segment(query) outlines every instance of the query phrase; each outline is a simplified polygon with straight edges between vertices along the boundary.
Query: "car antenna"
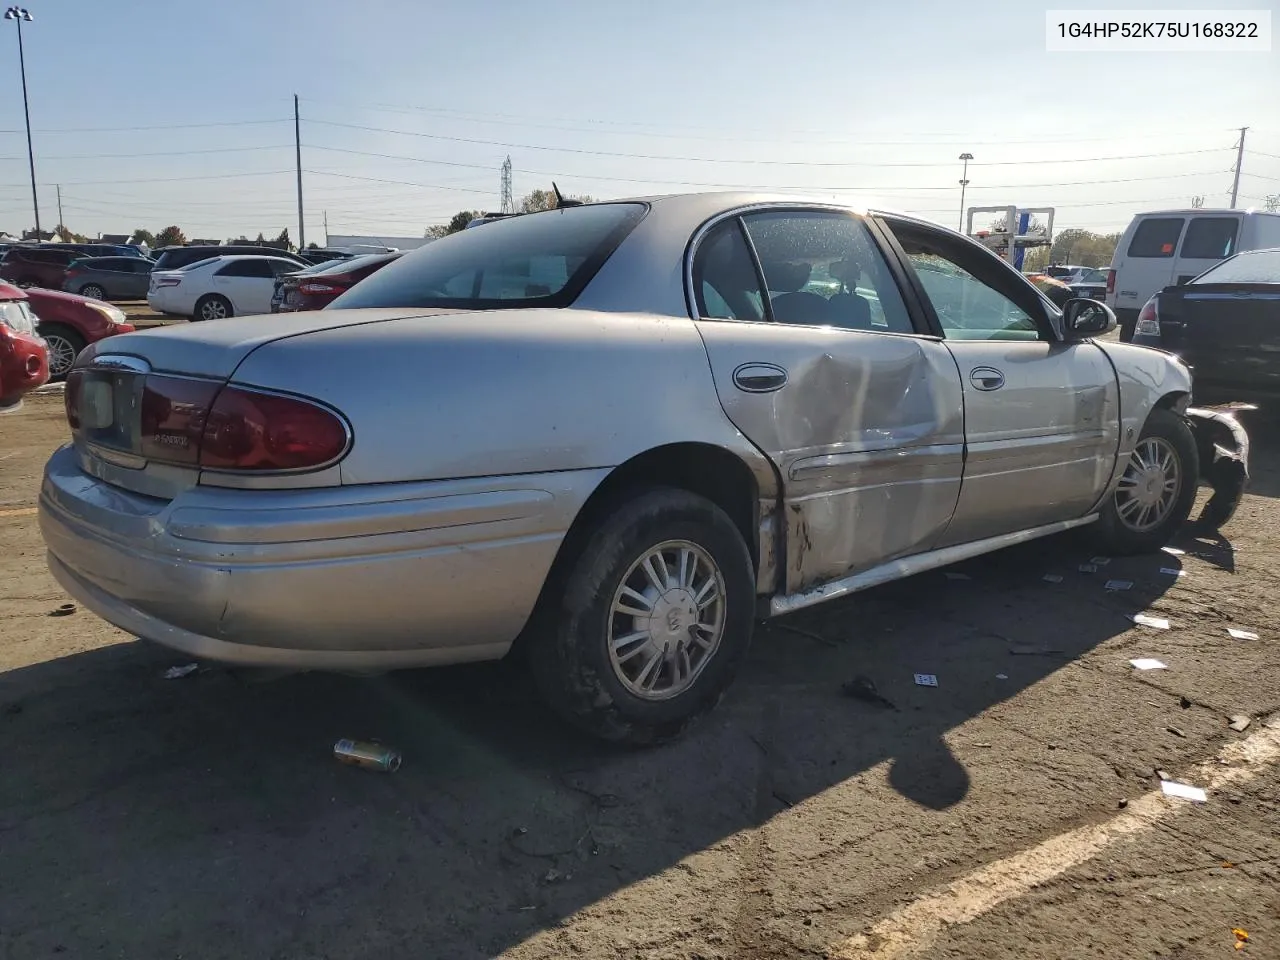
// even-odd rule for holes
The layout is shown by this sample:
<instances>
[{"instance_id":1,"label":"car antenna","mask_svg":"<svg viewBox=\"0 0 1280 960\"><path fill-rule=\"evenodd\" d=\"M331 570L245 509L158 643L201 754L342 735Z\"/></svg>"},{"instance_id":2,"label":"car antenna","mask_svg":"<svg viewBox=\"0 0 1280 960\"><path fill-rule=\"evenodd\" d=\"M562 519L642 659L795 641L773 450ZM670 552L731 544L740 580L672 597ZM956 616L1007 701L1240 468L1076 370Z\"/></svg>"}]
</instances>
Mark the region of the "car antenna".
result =
<instances>
[{"instance_id":1,"label":"car antenna","mask_svg":"<svg viewBox=\"0 0 1280 960\"><path fill-rule=\"evenodd\" d=\"M567 207L582 205L582 201L575 199L566 199L560 192L557 186L553 180L552 185L556 200L556 209Z\"/></svg>"}]
</instances>

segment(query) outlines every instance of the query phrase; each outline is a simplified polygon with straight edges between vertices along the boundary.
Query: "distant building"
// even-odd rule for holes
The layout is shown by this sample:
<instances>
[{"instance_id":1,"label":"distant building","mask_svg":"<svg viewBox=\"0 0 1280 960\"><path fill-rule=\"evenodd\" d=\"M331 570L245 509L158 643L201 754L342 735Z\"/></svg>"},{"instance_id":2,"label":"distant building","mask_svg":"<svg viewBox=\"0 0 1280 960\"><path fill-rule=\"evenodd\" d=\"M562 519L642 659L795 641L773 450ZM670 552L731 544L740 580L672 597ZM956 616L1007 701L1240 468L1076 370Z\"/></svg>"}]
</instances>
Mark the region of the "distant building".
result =
<instances>
[{"instance_id":1,"label":"distant building","mask_svg":"<svg viewBox=\"0 0 1280 960\"><path fill-rule=\"evenodd\" d=\"M377 247L398 250L408 250L415 249L428 243L435 238L421 237L364 236L346 235L337 235L329 234L326 239L326 248L332 249Z\"/></svg>"},{"instance_id":2,"label":"distant building","mask_svg":"<svg viewBox=\"0 0 1280 960\"><path fill-rule=\"evenodd\" d=\"M124 245L128 244L132 236L131 234L120 235L110 234L101 234L96 242L104 244L119 245Z\"/></svg>"}]
</instances>

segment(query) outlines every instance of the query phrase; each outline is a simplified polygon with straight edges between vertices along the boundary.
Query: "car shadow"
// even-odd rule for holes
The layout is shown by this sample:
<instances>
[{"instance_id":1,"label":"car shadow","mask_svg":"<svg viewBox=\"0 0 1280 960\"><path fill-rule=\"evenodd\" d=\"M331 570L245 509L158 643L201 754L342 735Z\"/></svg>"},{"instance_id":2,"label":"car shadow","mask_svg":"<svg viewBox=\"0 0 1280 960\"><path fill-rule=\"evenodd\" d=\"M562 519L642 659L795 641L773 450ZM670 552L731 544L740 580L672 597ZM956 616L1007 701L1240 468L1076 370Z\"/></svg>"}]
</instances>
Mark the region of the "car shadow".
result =
<instances>
[{"instance_id":1,"label":"car shadow","mask_svg":"<svg viewBox=\"0 0 1280 960\"><path fill-rule=\"evenodd\" d=\"M943 737L1120 633L1174 581L1158 571L1177 559L1165 553L1093 564L1077 538L1057 537L898 582L760 626L750 656L721 707L679 742L653 750L623 750L600 745L566 728L540 705L517 663L409 672L364 680L315 673L250 684L217 667L167 681L162 673L183 660L147 643L124 643L0 674L0 850L0 955L19 957L65 952L70 956L382 956L415 944L455 960L493 956L602 899L882 764L891 787L923 808L946 811L970 794L970 776ZM402 769L390 775L339 765L330 754L334 740L379 739L404 753ZM875 697L850 697L842 687L854 679ZM1131 580L1131 590L1106 590L1107 580Z\"/></svg>"}]
</instances>

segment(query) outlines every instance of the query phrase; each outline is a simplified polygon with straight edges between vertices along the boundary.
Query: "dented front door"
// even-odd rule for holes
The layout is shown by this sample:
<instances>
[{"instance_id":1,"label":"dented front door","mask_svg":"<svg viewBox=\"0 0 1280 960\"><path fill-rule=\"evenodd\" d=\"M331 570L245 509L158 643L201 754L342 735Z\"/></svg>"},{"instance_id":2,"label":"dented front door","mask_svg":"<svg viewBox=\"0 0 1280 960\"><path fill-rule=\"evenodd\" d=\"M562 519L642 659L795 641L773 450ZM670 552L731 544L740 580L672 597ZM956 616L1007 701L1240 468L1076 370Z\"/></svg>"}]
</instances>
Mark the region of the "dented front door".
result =
<instances>
[{"instance_id":1,"label":"dented front door","mask_svg":"<svg viewBox=\"0 0 1280 960\"><path fill-rule=\"evenodd\" d=\"M959 495L963 469L962 393L955 363L942 344L922 338L776 324L699 321L722 405L733 423L774 461L783 480L787 569L785 590L791 592L930 548L948 526Z\"/></svg>"}]
</instances>

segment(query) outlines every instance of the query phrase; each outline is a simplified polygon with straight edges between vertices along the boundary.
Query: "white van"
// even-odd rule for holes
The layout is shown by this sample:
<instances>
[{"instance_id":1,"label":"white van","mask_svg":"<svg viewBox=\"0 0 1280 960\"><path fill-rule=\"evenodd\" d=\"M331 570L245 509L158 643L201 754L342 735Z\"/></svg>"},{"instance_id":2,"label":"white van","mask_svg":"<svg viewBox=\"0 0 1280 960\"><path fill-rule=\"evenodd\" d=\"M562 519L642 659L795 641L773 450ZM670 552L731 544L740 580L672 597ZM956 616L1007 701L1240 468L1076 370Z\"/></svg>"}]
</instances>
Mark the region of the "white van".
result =
<instances>
[{"instance_id":1,"label":"white van","mask_svg":"<svg viewBox=\"0 0 1280 960\"><path fill-rule=\"evenodd\" d=\"M1164 287L1186 283L1227 257L1239 252L1280 246L1280 214L1252 210L1195 208L1144 213L1136 215L1117 244L1108 278L1106 304L1112 308L1120 322L1120 339L1131 340L1138 313L1148 299Z\"/></svg>"}]
</instances>

